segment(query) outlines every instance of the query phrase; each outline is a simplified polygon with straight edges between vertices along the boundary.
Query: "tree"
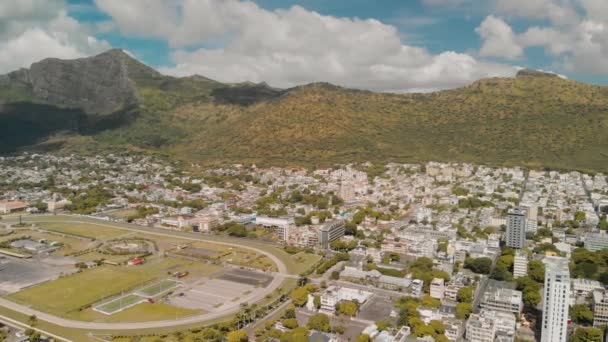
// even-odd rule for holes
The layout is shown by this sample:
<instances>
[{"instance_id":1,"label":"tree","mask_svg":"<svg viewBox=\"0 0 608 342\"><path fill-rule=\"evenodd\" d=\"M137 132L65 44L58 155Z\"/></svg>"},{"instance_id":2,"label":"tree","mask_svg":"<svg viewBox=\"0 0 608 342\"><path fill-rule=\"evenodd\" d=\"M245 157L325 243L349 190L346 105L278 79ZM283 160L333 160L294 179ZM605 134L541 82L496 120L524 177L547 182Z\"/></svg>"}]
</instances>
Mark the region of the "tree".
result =
<instances>
[{"instance_id":1,"label":"tree","mask_svg":"<svg viewBox=\"0 0 608 342\"><path fill-rule=\"evenodd\" d=\"M456 310L455 317L458 319L467 319L471 313L472 311L472 305L469 303L458 303L456 306Z\"/></svg>"},{"instance_id":2,"label":"tree","mask_svg":"<svg viewBox=\"0 0 608 342\"><path fill-rule=\"evenodd\" d=\"M356 338L356 342L370 342L370 336L366 334L361 334Z\"/></svg>"},{"instance_id":3,"label":"tree","mask_svg":"<svg viewBox=\"0 0 608 342\"><path fill-rule=\"evenodd\" d=\"M358 309L358 305L355 302L351 301L341 301L337 306L337 311L341 314L348 315L346 316L354 317L357 313Z\"/></svg>"},{"instance_id":4,"label":"tree","mask_svg":"<svg viewBox=\"0 0 608 342\"><path fill-rule=\"evenodd\" d=\"M290 319L286 319L282 320L281 324L285 327L289 329L294 329L298 327L299 326L297 320L298 319L292 318L288 318Z\"/></svg>"},{"instance_id":5,"label":"tree","mask_svg":"<svg viewBox=\"0 0 608 342\"><path fill-rule=\"evenodd\" d=\"M315 330L323 332L330 332L330 324L329 317L325 314L320 313L310 317L308 321L307 326L310 330Z\"/></svg>"},{"instance_id":6,"label":"tree","mask_svg":"<svg viewBox=\"0 0 608 342\"><path fill-rule=\"evenodd\" d=\"M392 323L390 321L386 320L380 320L375 322L376 326L379 331L383 331L388 329L392 327Z\"/></svg>"},{"instance_id":7,"label":"tree","mask_svg":"<svg viewBox=\"0 0 608 342\"><path fill-rule=\"evenodd\" d=\"M38 320L36 315L32 315L28 317L28 325L32 327L33 327L37 324Z\"/></svg>"},{"instance_id":8,"label":"tree","mask_svg":"<svg viewBox=\"0 0 608 342\"><path fill-rule=\"evenodd\" d=\"M473 289L470 287L465 287L460 289L459 289L457 293L457 301L463 303L463 302L468 303L472 302L473 298Z\"/></svg>"},{"instance_id":9,"label":"tree","mask_svg":"<svg viewBox=\"0 0 608 342\"><path fill-rule=\"evenodd\" d=\"M592 327L588 328L579 327L574 332L570 341L573 342L602 342L602 330Z\"/></svg>"},{"instance_id":10,"label":"tree","mask_svg":"<svg viewBox=\"0 0 608 342\"><path fill-rule=\"evenodd\" d=\"M315 308L318 309L321 307L321 300L320 296L314 296L313 300Z\"/></svg>"},{"instance_id":11,"label":"tree","mask_svg":"<svg viewBox=\"0 0 608 342\"><path fill-rule=\"evenodd\" d=\"M476 273L481 274L489 274L491 270L492 265L492 261L490 258L484 257L480 257L482 258L466 258L464 267L469 269Z\"/></svg>"},{"instance_id":12,"label":"tree","mask_svg":"<svg viewBox=\"0 0 608 342\"><path fill-rule=\"evenodd\" d=\"M531 260L528 264L528 276L533 280L539 283L543 283L544 281L544 277L545 269L544 265L541 261L537 260Z\"/></svg>"},{"instance_id":13,"label":"tree","mask_svg":"<svg viewBox=\"0 0 608 342\"><path fill-rule=\"evenodd\" d=\"M573 305L570 309L570 315L573 321L579 324L585 325L589 325L593 324L593 319L594 317L592 312L588 305L584 304L577 305Z\"/></svg>"},{"instance_id":14,"label":"tree","mask_svg":"<svg viewBox=\"0 0 608 342\"><path fill-rule=\"evenodd\" d=\"M572 277L575 278L580 278L578 277L587 278L594 278L599 268L599 266L595 263L588 261L586 261L581 263L575 264L574 268L572 272Z\"/></svg>"},{"instance_id":15,"label":"tree","mask_svg":"<svg viewBox=\"0 0 608 342\"><path fill-rule=\"evenodd\" d=\"M308 299L308 295L309 293L305 287L298 287L292 291L290 296L294 304L301 307L301 306L305 305Z\"/></svg>"},{"instance_id":16,"label":"tree","mask_svg":"<svg viewBox=\"0 0 608 342\"><path fill-rule=\"evenodd\" d=\"M434 330L437 335L441 335L445 333L445 327L444 323L438 320L431 320L429 324Z\"/></svg>"},{"instance_id":17,"label":"tree","mask_svg":"<svg viewBox=\"0 0 608 342\"><path fill-rule=\"evenodd\" d=\"M237 331L232 331L227 334L227 341L230 342L247 342L249 338L248 333L243 330L235 330Z\"/></svg>"},{"instance_id":18,"label":"tree","mask_svg":"<svg viewBox=\"0 0 608 342\"><path fill-rule=\"evenodd\" d=\"M421 304L422 306L430 308L439 308L441 305L441 301L428 295L427 295L423 297Z\"/></svg>"}]
</instances>

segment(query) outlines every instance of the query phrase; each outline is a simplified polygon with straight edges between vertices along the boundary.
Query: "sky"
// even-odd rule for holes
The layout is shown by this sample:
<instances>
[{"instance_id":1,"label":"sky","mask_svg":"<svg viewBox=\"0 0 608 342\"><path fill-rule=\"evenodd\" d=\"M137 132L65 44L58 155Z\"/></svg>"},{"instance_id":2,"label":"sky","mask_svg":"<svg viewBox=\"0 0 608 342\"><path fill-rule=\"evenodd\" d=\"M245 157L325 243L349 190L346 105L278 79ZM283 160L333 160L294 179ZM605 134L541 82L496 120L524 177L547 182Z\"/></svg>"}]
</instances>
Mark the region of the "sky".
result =
<instances>
[{"instance_id":1,"label":"sky","mask_svg":"<svg viewBox=\"0 0 608 342\"><path fill-rule=\"evenodd\" d=\"M557 73L567 78L600 85L608 85L608 0L1 0L0 5L0 73L9 72L48 57L69 59L91 56L112 48L120 48L164 74L178 76L198 74L224 82L266 82L275 87L287 87L314 82L328 82L347 87L390 92L413 92L455 88L485 77L511 77L522 68L532 68Z\"/></svg>"}]
</instances>

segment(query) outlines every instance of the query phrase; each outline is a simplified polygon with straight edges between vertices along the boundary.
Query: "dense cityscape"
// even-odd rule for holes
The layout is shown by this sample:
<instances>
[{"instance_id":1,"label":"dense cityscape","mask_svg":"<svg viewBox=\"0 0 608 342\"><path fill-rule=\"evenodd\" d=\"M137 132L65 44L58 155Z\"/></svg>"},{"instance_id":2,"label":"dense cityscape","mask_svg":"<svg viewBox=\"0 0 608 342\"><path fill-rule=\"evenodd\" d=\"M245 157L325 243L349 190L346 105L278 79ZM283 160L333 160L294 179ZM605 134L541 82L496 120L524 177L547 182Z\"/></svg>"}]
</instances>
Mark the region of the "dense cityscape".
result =
<instances>
[{"instance_id":1,"label":"dense cityscape","mask_svg":"<svg viewBox=\"0 0 608 342\"><path fill-rule=\"evenodd\" d=\"M42 154L25 154L0 158L0 212L3 216L0 245L3 266L17 269L15 278L2 277L0 291L17 304L27 296L19 294L46 284L104 268L153 263L148 244L152 242L166 260L169 253L191 260L208 260L203 249L186 246L157 247L162 242L121 236L134 250L111 254L119 247L113 238L99 246L92 240L80 251L71 239L85 233L64 230L55 223L48 226L34 221L46 217L72 217L64 222L88 220L135 227L139 229L172 232L236 241L240 245L264 245L283 250L286 255L308 258L297 273L290 276L258 257L261 267L227 258L221 262L276 280L282 276L284 294L267 309L245 320L255 302L240 303L229 329L217 325L180 334L175 340L237 340L243 335L254 340L391 341L561 341L595 341L608 323L608 254L604 253L608 245L608 185L606 175L451 163L401 164L350 164L318 169L263 167L236 164L219 167L171 163L154 157L134 155L83 156ZM174 282L162 296L165 302L185 310L195 308L181 302L192 290L187 282ZM47 272L38 278L27 275L31 262L60 268L60 273ZM174 278L192 278L192 267L174 272ZM75 258L93 248L103 248L88 260ZM110 305L98 306L87 303L100 312ZM23 334L10 329L5 334Z\"/></svg>"}]
</instances>

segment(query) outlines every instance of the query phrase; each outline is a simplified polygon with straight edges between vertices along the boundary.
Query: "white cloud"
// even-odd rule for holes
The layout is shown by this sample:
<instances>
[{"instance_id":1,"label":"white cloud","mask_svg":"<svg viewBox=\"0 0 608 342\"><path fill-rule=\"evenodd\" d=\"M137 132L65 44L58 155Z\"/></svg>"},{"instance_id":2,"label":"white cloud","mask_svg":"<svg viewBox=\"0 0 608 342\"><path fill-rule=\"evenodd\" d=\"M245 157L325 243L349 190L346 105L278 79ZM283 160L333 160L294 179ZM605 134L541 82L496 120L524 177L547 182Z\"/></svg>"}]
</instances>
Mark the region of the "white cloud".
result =
<instances>
[{"instance_id":1,"label":"white cloud","mask_svg":"<svg viewBox=\"0 0 608 342\"><path fill-rule=\"evenodd\" d=\"M62 1L56 0L3 0L0 4L0 73L8 72L22 67L29 67L32 63L48 57L65 58L73 58L87 56L107 49L111 46L106 41L100 41L87 33L86 28L73 18L67 15L65 8L66 4Z\"/></svg>"},{"instance_id":2,"label":"white cloud","mask_svg":"<svg viewBox=\"0 0 608 342\"><path fill-rule=\"evenodd\" d=\"M505 21L490 14L475 31L483 38L483 44L480 50L480 55L484 56L501 57L507 59L517 59L523 57L523 47L518 44L514 33L512 29Z\"/></svg>"},{"instance_id":3,"label":"white cloud","mask_svg":"<svg viewBox=\"0 0 608 342\"><path fill-rule=\"evenodd\" d=\"M386 91L403 91L439 89L459 86L487 76L511 76L516 71L509 66L480 61L467 54L446 51L435 56L424 48L404 44L397 29L376 20L363 20L355 18L341 18L323 15L295 6L289 9L271 11L260 8L254 2L230 0L184 0L171 2L172 7L165 1L129 1L127 5L120 0L96 0L96 4L113 18L120 30L127 34L165 39L174 49L172 56L175 65L161 68L164 73L181 76L199 74L227 82L240 82L246 80L257 82L265 81L274 86L287 87L317 81L326 81L345 86Z\"/></svg>"},{"instance_id":4,"label":"white cloud","mask_svg":"<svg viewBox=\"0 0 608 342\"><path fill-rule=\"evenodd\" d=\"M494 0L495 11L500 14L516 16L517 17L533 19L547 19L556 24L571 24L575 23L580 19L573 0Z\"/></svg>"}]
</instances>

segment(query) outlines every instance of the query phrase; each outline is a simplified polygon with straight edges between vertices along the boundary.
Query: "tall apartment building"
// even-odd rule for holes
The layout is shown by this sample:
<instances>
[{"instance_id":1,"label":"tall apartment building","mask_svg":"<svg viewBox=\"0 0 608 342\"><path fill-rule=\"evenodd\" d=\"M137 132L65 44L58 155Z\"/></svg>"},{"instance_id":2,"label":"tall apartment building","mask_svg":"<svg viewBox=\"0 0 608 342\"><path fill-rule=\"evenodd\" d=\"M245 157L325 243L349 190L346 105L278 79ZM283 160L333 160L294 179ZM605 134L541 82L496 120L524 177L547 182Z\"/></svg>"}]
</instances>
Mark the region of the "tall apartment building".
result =
<instances>
[{"instance_id":1,"label":"tall apartment building","mask_svg":"<svg viewBox=\"0 0 608 342\"><path fill-rule=\"evenodd\" d=\"M545 277L543 295L543 309L541 342L567 342L567 329L569 313L570 297L570 275L568 262L568 258L558 257L546 257L544 261L545 265Z\"/></svg>"},{"instance_id":2,"label":"tall apartment building","mask_svg":"<svg viewBox=\"0 0 608 342\"><path fill-rule=\"evenodd\" d=\"M608 295L605 290L594 290L593 293L593 300L592 305L594 317L593 324L595 326L604 326L608 325Z\"/></svg>"},{"instance_id":3,"label":"tall apartment building","mask_svg":"<svg viewBox=\"0 0 608 342\"><path fill-rule=\"evenodd\" d=\"M507 214L506 225L507 225L505 238L506 242L506 246L513 248L520 249L525 246L526 232L526 217L523 211L519 209L513 209Z\"/></svg>"},{"instance_id":4,"label":"tall apartment building","mask_svg":"<svg viewBox=\"0 0 608 342\"><path fill-rule=\"evenodd\" d=\"M528 267L528 256L527 252L523 251L516 251L514 258L513 270L513 274L514 278L517 278L522 277L527 275Z\"/></svg>"},{"instance_id":5,"label":"tall apartment building","mask_svg":"<svg viewBox=\"0 0 608 342\"><path fill-rule=\"evenodd\" d=\"M329 222L326 222L323 226L319 231L319 242L322 248L329 249L329 244L345 235L345 224L344 220L338 219Z\"/></svg>"},{"instance_id":6,"label":"tall apartment building","mask_svg":"<svg viewBox=\"0 0 608 342\"><path fill-rule=\"evenodd\" d=\"M536 233L538 226L538 207L536 204L528 203L521 203L520 207L526 216L526 233Z\"/></svg>"}]
</instances>

